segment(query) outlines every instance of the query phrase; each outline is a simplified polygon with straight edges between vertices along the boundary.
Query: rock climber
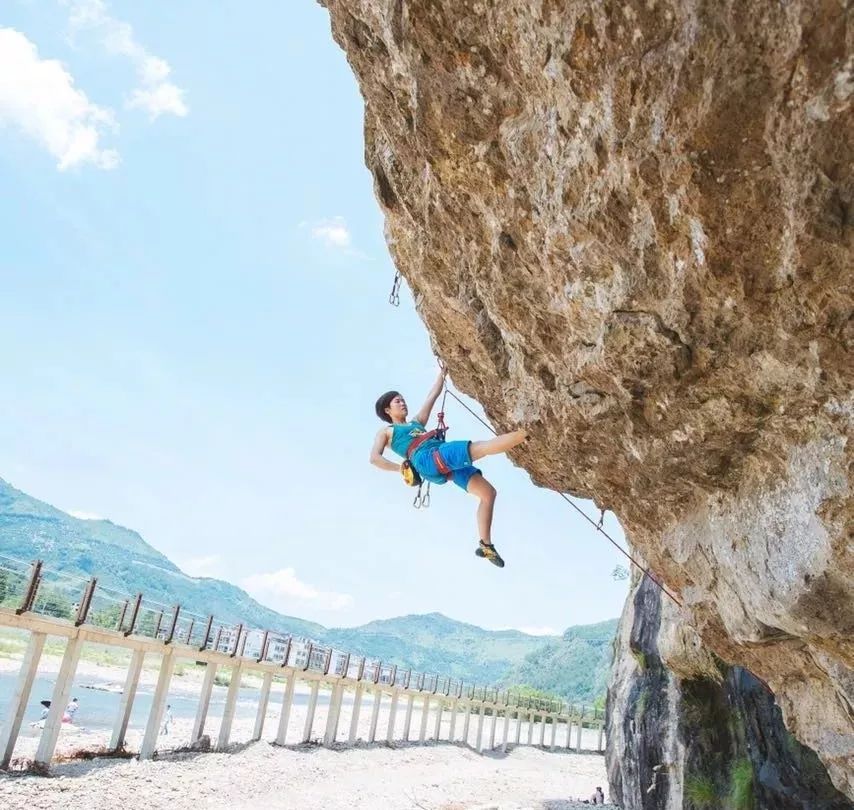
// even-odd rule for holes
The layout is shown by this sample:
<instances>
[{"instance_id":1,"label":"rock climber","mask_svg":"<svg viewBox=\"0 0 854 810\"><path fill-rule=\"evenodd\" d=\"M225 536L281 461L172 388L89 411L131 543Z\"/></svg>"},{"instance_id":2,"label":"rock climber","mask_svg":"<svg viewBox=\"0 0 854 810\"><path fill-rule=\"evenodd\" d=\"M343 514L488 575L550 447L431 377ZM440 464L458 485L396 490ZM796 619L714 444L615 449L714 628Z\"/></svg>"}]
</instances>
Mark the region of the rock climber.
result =
<instances>
[{"instance_id":1,"label":"rock climber","mask_svg":"<svg viewBox=\"0 0 854 810\"><path fill-rule=\"evenodd\" d=\"M527 431L521 429L483 441L448 441L425 428L438 397L442 391L447 370L443 366L422 407L412 420L407 421L408 409L404 398L398 391L388 391L377 400L375 408L377 416L389 425L381 428L376 435L370 457L371 463L383 470L403 473L408 462L423 480L440 485L450 480L478 499L477 520L480 542L474 554L504 568L504 562L492 542L491 531L496 491L473 463L486 456L503 454L527 439ZM385 459L382 452L388 447L405 461L401 465Z\"/></svg>"}]
</instances>

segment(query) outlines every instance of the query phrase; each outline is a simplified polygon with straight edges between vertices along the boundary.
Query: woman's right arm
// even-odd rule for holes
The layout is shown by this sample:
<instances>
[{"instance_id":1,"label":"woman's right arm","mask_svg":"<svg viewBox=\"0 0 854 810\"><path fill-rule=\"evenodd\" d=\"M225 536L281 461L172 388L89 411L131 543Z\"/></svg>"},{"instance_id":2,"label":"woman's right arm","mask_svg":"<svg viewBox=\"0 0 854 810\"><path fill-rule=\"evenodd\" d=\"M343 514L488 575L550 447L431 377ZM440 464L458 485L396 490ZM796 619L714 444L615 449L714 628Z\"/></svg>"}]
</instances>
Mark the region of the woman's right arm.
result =
<instances>
[{"instance_id":1,"label":"woman's right arm","mask_svg":"<svg viewBox=\"0 0 854 810\"><path fill-rule=\"evenodd\" d=\"M382 454L388 443L388 428L382 428L376 435L371 452L370 459L370 463L386 471L396 472L400 472L400 465L392 462L384 458Z\"/></svg>"}]
</instances>

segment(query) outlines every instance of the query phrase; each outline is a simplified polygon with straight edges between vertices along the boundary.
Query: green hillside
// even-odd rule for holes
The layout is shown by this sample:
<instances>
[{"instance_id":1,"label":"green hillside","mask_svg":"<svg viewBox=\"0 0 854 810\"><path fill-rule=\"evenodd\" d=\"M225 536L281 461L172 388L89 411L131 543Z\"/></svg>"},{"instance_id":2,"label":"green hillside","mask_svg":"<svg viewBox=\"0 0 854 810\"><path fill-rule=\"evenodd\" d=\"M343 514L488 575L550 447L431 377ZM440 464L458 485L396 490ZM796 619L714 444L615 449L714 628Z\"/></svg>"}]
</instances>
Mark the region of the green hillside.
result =
<instances>
[{"instance_id":1,"label":"green hillside","mask_svg":"<svg viewBox=\"0 0 854 810\"><path fill-rule=\"evenodd\" d=\"M0 554L22 560L42 559L47 568L84 578L96 575L100 585L128 594L142 592L146 598L168 605L179 603L186 610L203 615L212 613L219 619L309 637L321 643L418 671L450 675L470 683L509 686L524 685L575 701L589 701L603 693L617 620L569 629L563 636L536 637L514 630L490 631L434 613L374 621L356 628L333 628L278 613L260 604L241 589L223 580L189 577L137 533L106 520L80 520L27 495L0 479Z\"/></svg>"},{"instance_id":2,"label":"green hillside","mask_svg":"<svg viewBox=\"0 0 854 810\"><path fill-rule=\"evenodd\" d=\"M505 683L522 683L537 689L565 696L573 696L572 699L591 703L605 693L608 670L613 656L613 643L617 628L618 620L614 619L591 625L569 627L560 639L550 642L527 656L523 662L514 666L504 677Z\"/></svg>"},{"instance_id":3,"label":"green hillside","mask_svg":"<svg viewBox=\"0 0 854 810\"><path fill-rule=\"evenodd\" d=\"M224 581L208 578L193 578L183 574L177 566L151 546L137 533L106 520L83 520L75 518L19 491L0 478L0 554L24 560L42 559L48 568L87 578L97 574L100 585L128 594L143 593L146 598L168 605L179 603L187 610L203 615L211 613L228 622L241 622L314 638L326 632L321 625L280 614L259 604L241 589Z\"/></svg>"},{"instance_id":4,"label":"green hillside","mask_svg":"<svg viewBox=\"0 0 854 810\"><path fill-rule=\"evenodd\" d=\"M337 646L397 663L405 663L415 669L441 673L471 681L470 672L481 672L480 683L498 683L506 676L509 663L524 661L527 656L535 653L548 640L555 640L559 637L535 637L515 630L491 631L450 619L439 613L412 615L386 620L380 620L355 628L330 630L326 637Z\"/></svg>"}]
</instances>

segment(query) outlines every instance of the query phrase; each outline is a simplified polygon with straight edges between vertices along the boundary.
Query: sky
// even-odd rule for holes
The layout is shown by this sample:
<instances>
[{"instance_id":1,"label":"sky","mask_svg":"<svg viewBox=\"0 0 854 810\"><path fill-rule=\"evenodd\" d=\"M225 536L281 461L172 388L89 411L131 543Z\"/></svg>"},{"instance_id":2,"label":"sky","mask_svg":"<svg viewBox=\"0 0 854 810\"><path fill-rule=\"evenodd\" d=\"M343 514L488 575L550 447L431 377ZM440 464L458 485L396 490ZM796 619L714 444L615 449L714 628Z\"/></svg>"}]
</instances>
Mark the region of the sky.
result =
<instances>
[{"instance_id":1,"label":"sky","mask_svg":"<svg viewBox=\"0 0 854 810\"><path fill-rule=\"evenodd\" d=\"M212 4L198 0L166 4L89 0L6 0L0 8L0 400L0 476L32 496L84 518L103 517L132 528L191 575L228 578L274 609L332 626L353 626L378 618L436 611L480 626L546 633L619 616L627 586L610 575L624 560L555 494L534 486L525 472L503 458L488 458L480 465L499 491L493 539L508 564L502 571L476 557L475 500L452 485L434 488L431 509L416 511L400 478L367 464L378 423L372 405L383 390L400 389L417 409L436 376L435 360L405 284L399 309L387 304L394 271L383 236L383 221L363 159L363 105L354 77L330 33L328 13L311 0ZM486 430L449 398L450 438L487 438ZM604 527L622 542L622 530L610 513ZM578 502L592 517L599 517L592 503Z\"/></svg>"}]
</instances>

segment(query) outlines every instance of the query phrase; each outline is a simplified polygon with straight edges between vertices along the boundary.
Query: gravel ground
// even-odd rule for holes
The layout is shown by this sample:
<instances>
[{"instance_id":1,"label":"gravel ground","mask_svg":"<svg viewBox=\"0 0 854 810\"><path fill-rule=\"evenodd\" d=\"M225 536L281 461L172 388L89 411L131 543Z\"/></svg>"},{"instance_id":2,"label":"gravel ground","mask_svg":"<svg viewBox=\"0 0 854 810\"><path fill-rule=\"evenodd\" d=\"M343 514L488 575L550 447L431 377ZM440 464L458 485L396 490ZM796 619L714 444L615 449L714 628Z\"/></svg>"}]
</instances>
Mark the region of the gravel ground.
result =
<instances>
[{"instance_id":1,"label":"gravel ground","mask_svg":"<svg viewBox=\"0 0 854 810\"><path fill-rule=\"evenodd\" d=\"M227 752L200 754L166 754L154 761L100 760L54 765L52 778L16 775L0 776L0 806L9 810L112 810L205 809L266 810L273 808L422 808L432 810L510 809L565 810L587 806L571 799L590 795L596 785L606 785L604 759L600 755L542 751L522 745L503 754L492 752L481 755L460 744L378 744L328 749L311 745L282 748L263 742L234 746Z\"/></svg>"}]
</instances>

